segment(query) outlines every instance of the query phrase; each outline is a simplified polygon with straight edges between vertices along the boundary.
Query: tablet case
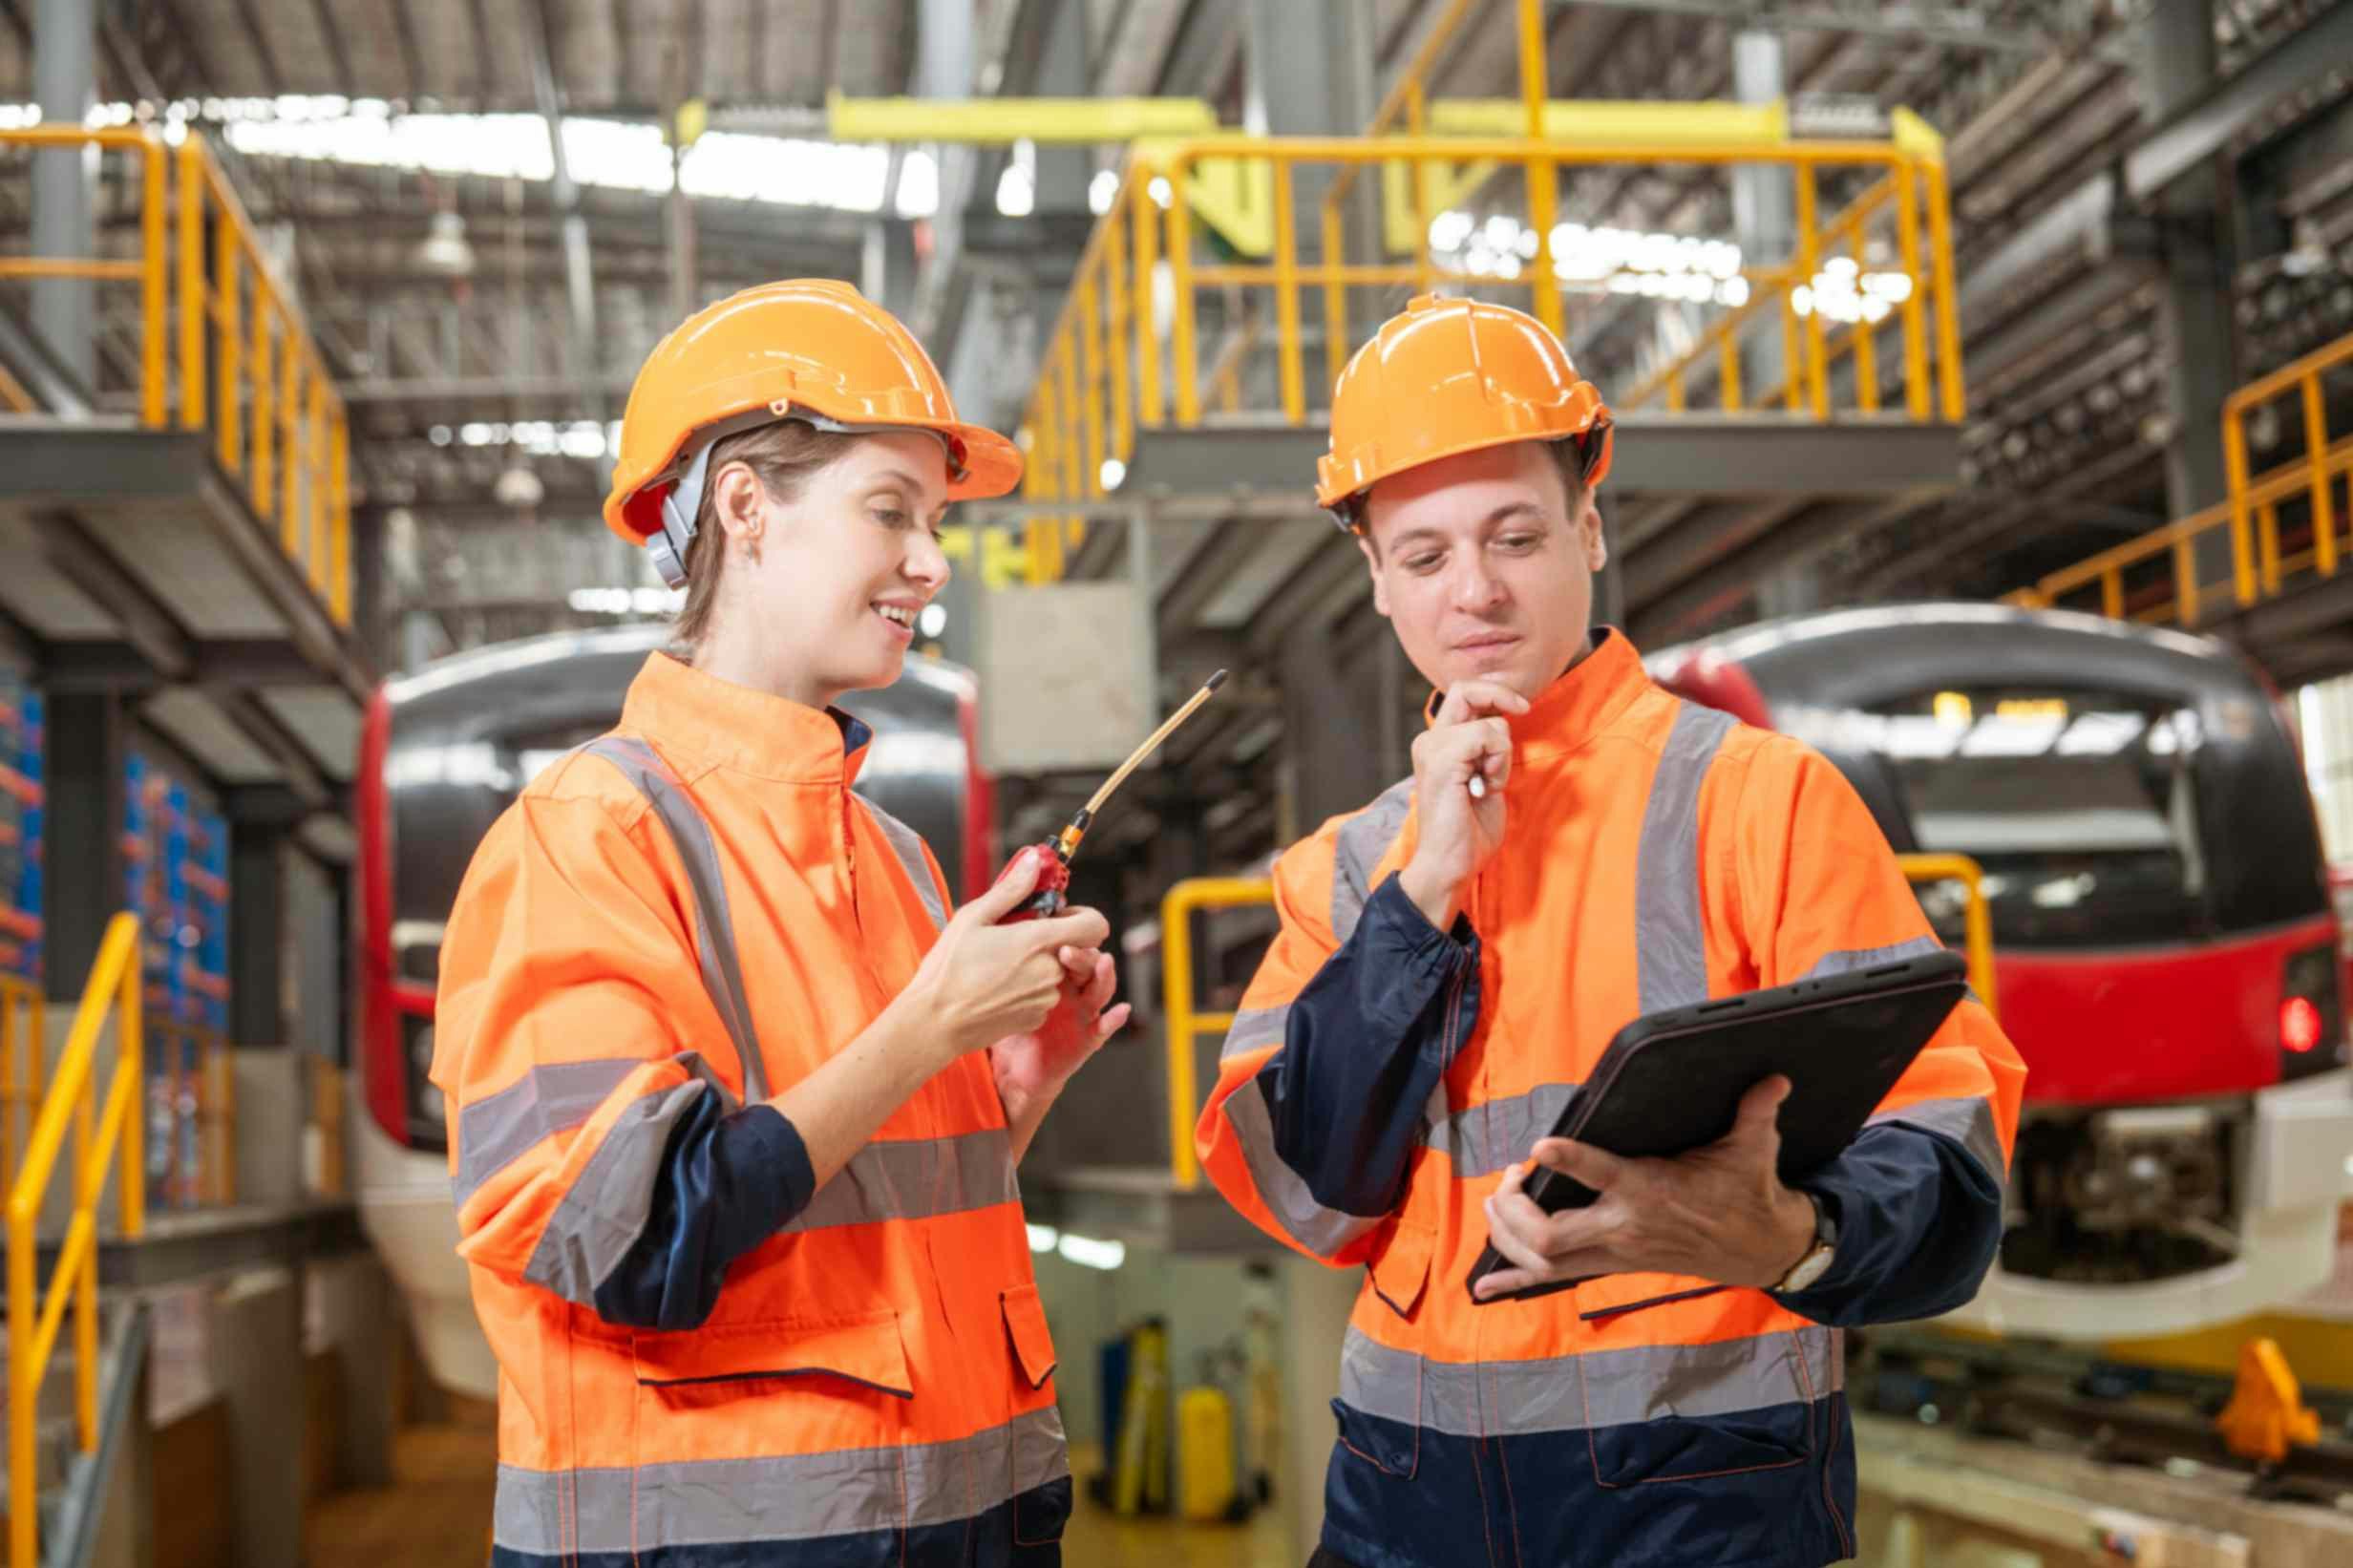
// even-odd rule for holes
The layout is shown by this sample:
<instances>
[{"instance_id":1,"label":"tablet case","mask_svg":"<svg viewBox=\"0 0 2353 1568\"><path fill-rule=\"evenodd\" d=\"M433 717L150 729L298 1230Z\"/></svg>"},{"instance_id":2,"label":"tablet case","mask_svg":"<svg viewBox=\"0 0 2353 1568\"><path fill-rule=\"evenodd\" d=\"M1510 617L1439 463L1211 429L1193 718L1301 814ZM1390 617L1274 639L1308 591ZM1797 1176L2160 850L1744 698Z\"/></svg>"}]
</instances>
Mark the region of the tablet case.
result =
<instances>
[{"instance_id":1,"label":"tablet case","mask_svg":"<svg viewBox=\"0 0 2353 1568\"><path fill-rule=\"evenodd\" d=\"M1644 1015L1622 1028L1558 1116L1550 1135L1579 1141L1621 1155L1668 1157L1718 1141L1730 1132L1741 1098L1753 1084L1777 1072L1793 1086L1779 1110L1781 1180L1791 1183L1842 1153L1965 993L1966 962L1955 952L1942 951ZM1527 1196L1548 1214L1591 1204L1600 1196L1566 1174L1538 1166L1524 1185ZM1572 1287L1582 1280L1554 1282L1481 1301L1474 1288L1488 1274L1513 1266L1489 1243L1465 1280L1474 1303L1531 1298Z\"/></svg>"}]
</instances>

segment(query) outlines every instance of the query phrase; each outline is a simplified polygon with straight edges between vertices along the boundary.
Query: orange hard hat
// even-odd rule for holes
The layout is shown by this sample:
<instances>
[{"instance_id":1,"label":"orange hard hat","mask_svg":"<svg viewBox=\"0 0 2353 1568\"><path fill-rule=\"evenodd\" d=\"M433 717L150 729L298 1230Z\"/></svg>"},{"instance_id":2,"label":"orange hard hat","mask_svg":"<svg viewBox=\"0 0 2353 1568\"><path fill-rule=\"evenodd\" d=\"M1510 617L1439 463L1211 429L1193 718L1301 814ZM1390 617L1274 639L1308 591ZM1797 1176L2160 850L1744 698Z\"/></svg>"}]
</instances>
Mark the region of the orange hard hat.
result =
<instances>
[{"instance_id":1,"label":"orange hard hat","mask_svg":"<svg viewBox=\"0 0 2353 1568\"><path fill-rule=\"evenodd\" d=\"M1344 526L1354 527L1357 500L1377 481L1415 466L1474 450L1521 441L1577 440L1583 455L1585 482L1596 486L1606 477L1611 454L1611 419L1596 387L1580 378L1558 338L1529 313L1493 303L1423 295L1414 298L1354 354L1335 384L1328 454L1320 458L1316 503L1339 514Z\"/></svg>"},{"instance_id":2,"label":"orange hard hat","mask_svg":"<svg viewBox=\"0 0 2353 1568\"><path fill-rule=\"evenodd\" d=\"M846 282L793 279L743 290L689 317L657 345L639 372L627 402L604 519L616 535L649 547L667 582L682 585L710 446L723 436L778 419L799 419L822 430L853 434L916 429L935 434L947 452L951 500L1005 496L1020 481L1024 462L1018 448L997 433L959 421L945 382L912 332Z\"/></svg>"}]
</instances>

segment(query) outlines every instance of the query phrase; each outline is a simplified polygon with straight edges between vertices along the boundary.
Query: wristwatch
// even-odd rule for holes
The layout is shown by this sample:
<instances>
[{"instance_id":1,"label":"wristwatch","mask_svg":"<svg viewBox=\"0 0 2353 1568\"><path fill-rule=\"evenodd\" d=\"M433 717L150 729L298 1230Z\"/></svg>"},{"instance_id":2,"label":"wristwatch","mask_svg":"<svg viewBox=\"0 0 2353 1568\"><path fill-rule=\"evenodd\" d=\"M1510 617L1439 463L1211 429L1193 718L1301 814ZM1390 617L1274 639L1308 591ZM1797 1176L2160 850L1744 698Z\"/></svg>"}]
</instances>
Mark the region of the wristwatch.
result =
<instances>
[{"instance_id":1,"label":"wristwatch","mask_svg":"<svg viewBox=\"0 0 2353 1568\"><path fill-rule=\"evenodd\" d=\"M1802 1291L1817 1282L1834 1261L1837 1239L1835 1222L1817 1196L1806 1191L1804 1195L1814 1210L1814 1241L1779 1281L1768 1288L1776 1293Z\"/></svg>"}]
</instances>

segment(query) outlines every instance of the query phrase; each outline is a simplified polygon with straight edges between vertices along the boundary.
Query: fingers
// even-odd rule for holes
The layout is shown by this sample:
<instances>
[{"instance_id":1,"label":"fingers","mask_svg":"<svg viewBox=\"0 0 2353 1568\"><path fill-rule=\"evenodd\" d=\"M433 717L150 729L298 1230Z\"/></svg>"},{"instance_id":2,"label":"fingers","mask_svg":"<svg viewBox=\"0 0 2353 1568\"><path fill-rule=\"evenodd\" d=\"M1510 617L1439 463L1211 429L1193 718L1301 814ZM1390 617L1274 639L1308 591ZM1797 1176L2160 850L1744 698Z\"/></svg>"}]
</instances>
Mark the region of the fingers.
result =
<instances>
[{"instance_id":1,"label":"fingers","mask_svg":"<svg viewBox=\"0 0 2353 1568\"><path fill-rule=\"evenodd\" d=\"M1097 969L1096 959L1106 956L1092 950L1065 945L1057 950L1056 956L1063 971L1063 982L1066 988L1082 991L1094 981Z\"/></svg>"},{"instance_id":2,"label":"fingers","mask_svg":"<svg viewBox=\"0 0 2353 1568\"><path fill-rule=\"evenodd\" d=\"M1018 907L1036 888L1040 872L1039 850L1032 845L1017 855L999 879L958 912L958 919L968 919L975 923L992 925Z\"/></svg>"},{"instance_id":3,"label":"fingers","mask_svg":"<svg viewBox=\"0 0 2353 1568\"><path fill-rule=\"evenodd\" d=\"M1436 727L1457 725L1473 716L1496 713L1520 714L1527 712L1529 706L1526 698L1501 683L1481 679L1470 679L1455 683L1448 690L1434 721Z\"/></svg>"},{"instance_id":4,"label":"fingers","mask_svg":"<svg viewBox=\"0 0 2353 1568\"><path fill-rule=\"evenodd\" d=\"M1103 1012L1098 1018L1095 1038L1099 1042L1108 1040L1126 1025L1132 1015L1132 1005L1122 1003Z\"/></svg>"},{"instance_id":5,"label":"fingers","mask_svg":"<svg viewBox=\"0 0 2353 1568\"><path fill-rule=\"evenodd\" d=\"M1038 949L1050 952L1064 946L1097 950L1111 933L1108 922L1100 912L1082 906L1072 906L1058 915L1030 922L1027 931Z\"/></svg>"},{"instance_id":6,"label":"fingers","mask_svg":"<svg viewBox=\"0 0 2353 1568\"><path fill-rule=\"evenodd\" d=\"M1531 1151L1531 1160L1571 1176L1597 1193L1605 1193L1623 1179L1625 1169L1625 1160L1600 1149L1564 1139L1548 1137L1537 1141Z\"/></svg>"},{"instance_id":7,"label":"fingers","mask_svg":"<svg viewBox=\"0 0 2353 1568\"><path fill-rule=\"evenodd\" d=\"M1417 772L1426 776L1433 767L1441 773L1441 782L1466 782L1474 772L1498 786L1509 774L1513 747L1508 724L1498 717L1465 721L1452 727L1429 731L1415 742Z\"/></svg>"},{"instance_id":8,"label":"fingers","mask_svg":"<svg viewBox=\"0 0 2353 1568\"><path fill-rule=\"evenodd\" d=\"M1083 994L1083 1001L1089 1009L1098 1011L1109 1004L1116 986L1116 969L1110 955L1105 952L1092 955L1094 960L1092 975Z\"/></svg>"}]
</instances>

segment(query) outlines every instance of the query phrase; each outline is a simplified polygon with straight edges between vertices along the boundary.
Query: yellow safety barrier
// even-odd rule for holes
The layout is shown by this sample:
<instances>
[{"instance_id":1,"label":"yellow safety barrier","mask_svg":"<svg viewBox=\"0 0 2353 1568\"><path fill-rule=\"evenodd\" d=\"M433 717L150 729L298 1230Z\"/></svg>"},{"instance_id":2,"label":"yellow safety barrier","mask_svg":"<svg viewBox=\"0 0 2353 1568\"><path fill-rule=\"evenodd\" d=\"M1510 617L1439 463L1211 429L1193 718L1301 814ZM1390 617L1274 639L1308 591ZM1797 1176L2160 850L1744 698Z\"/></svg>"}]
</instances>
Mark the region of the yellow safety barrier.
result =
<instances>
[{"instance_id":1,"label":"yellow safety barrier","mask_svg":"<svg viewBox=\"0 0 2353 1568\"><path fill-rule=\"evenodd\" d=\"M350 593L348 416L314 339L260 245L254 226L204 139L191 133L174 154L152 130L44 126L0 131L0 149L96 149L136 157L141 163L138 259L27 257L0 259L0 279L53 277L137 283L140 287L138 419L153 430L173 424L172 394L178 389L177 428L216 433L216 458L262 520L277 523L279 548L299 566L338 625L350 622ZM28 413L31 399L0 390L6 401Z\"/></svg>"},{"instance_id":2,"label":"yellow safety barrier","mask_svg":"<svg viewBox=\"0 0 2353 1568\"><path fill-rule=\"evenodd\" d=\"M46 1039L47 1002L39 984L9 976L0 976L0 1180L13 1180L19 1153L40 1103Z\"/></svg>"},{"instance_id":3,"label":"yellow safety barrier","mask_svg":"<svg viewBox=\"0 0 2353 1568\"><path fill-rule=\"evenodd\" d=\"M1233 1012L1198 1012L1195 1006L1191 915L1199 910L1273 904L1273 883L1267 879L1209 878L1181 880L1170 889L1161 905L1162 977L1167 1033L1167 1060L1172 1176L1177 1191L1193 1191L1200 1181L1192 1135L1199 1102L1194 1057L1196 1040L1202 1034L1231 1028Z\"/></svg>"},{"instance_id":4,"label":"yellow safety barrier","mask_svg":"<svg viewBox=\"0 0 2353 1568\"><path fill-rule=\"evenodd\" d=\"M1953 881L1962 884L1965 900L1965 947L1971 986L1989 1014L1997 1014L1997 987L1989 907L1982 888L1983 877L1981 865L1971 857L1946 854L1906 854L1896 857L1908 879L1916 884Z\"/></svg>"},{"instance_id":5,"label":"yellow safety barrier","mask_svg":"<svg viewBox=\"0 0 2353 1568\"><path fill-rule=\"evenodd\" d=\"M2335 576L2343 547L2332 488L2342 476L2353 475L2353 434L2331 440L2321 385L2322 374L2353 363L2353 334L2236 391L2223 406L2222 430L2229 494L2226 499L2042 579L2005 597L2007 602L2032 607L2062 605L2089 590L2097 592L2100 614L2148 624L2196 625L2210 600L2224 600L2242 609L2280 595L2293 580ZM2305 446L2303 456L2251 478L2245 427L2249 415L2293 392L2300 396ZM2227 526L2231 535L2232 575L2227 583L2202 583L2196 558L2202 538ZM2307 508L2307 533L2302 548L2284 554L2279 510L2300 499ZM2125 578L2152 561L2165 563L2153 581L2162 596L2136 605ZM2353 515L2353 479L2348 479L2346 512Z\"/></svg>"},{"instance_id":6,"label":"yellow safety barrier","mask_svg":"<svg viewBox=\"0 0 2353 1568\"><path fill-rule=\"evenodd\" d=\"M142 1048L138 922L126 911L111 920L8 1200L8 1275L10 1438L10 1568L38 1568L35 1455L37 1400L69 1302L74 1306L74 1390L79 1446L86 1454L96 1449L96 1300L97 1210L116 1150L121 1151L120 1218L123 1236L136 1239L145 1230L141 1124ZM74 1209L48 1289L36 1295L36 1226L71 1118L74 1132ZM95 1058L111 1009L117 1028L117 1058L94 1129Z\"/></svg>"},{"instance_id":7,"label":"yellow safety barrier","mask_svg":"<svg viewBox=\"0 0 2353 1568\"><path fill-rule=\"evenodd\" d=\"M172 1192L159 1197L160 1201L184 1205L226 1205L236 1202L234 1061L223 1037L214 1031L173 1020L151 1017L146 1026L148 1047L160 1064L168 1064L174 1121L172 1142L176 1166L183 1121L194 1132L195 1164L174 1179Z\"/></svg>"},{"instance_id":8,"label":"yellow safety barrier","mask_svg":"<svg viewBox=\"0 0 2353 1568\"><path fill-rule=\"evenodd\" d=\"M1732 413L1781 406L1785 417L1830 418L1834 361L1854 358L1853 409L1882 416L1878 332L1900 334L1905 418L1957 421L1965 409L1941 143L1918 119L1898 115L1887 141L1800 140L1787 136L1785 116L1725 120L1720 142L1660 131L1654 142L1637 138L1655 106L1550 105L1545 96L1540 5L1520 0L1523 95L1518 135L1432 135L1419 75L1468 7L1458 0L1362 138L1289 138L1221 134L1132 147L1120 186L1081 256L1023 421L1026 499L1049 503L1102 498L1134 455L1138 428L1201 425L1205 404L1223 391L1232 411L1240 363L1264 329L1264 310L1225 309L1226 338L1203 371L1203 293L1254 305L1271 291L1276 407L1252 410L1304 426L1353 350L1347 290L1464 286L1490 295L1525 291L1535 314L1557 333L1563 327L1561 287L1551 251L1559 171L1620 164L1788 167L1795 180L1798 244L1790 265L1745 269L1749 296L1684 353L1611 403L1685 410L1705 392ZM1476 275L1439 265L1427 242L1441 189L1461 190L1465 165L1479 179L1517 172L1537 253L1516 279ZM1366 168L1409 179L1414 195L1412 255L1402 261L1350 257L1345 199ZM1798 304L1837 261L1858 270L1879 240L1890 239L1905 289L1879 323L1864 321L1833 337L1820 307ZM1744 398L1738 352L1741 334L1771 309L1780 312L1785 349L1782 384L1764 398ZM1057 580L1080 524L1047 515L1028 534L1032 580ZM1816 217L1820 175L1837 169L1877 170L1884 176L1827 222ZM1304 259L1294 193L1306 180L1328 178L1318 258ZM1622 111L1640 119L1589 141L1559 141L1546 132L1561 116ZM1325 358L1316 399L1309 398L1304 291L1319 293ZM1493 106L1452 105L1459 123L1484 123ZM1267 262L1249 261L1262 229ZM1409 134L1385 134L1402 114Z\"/></svg>"}]
</instances>

